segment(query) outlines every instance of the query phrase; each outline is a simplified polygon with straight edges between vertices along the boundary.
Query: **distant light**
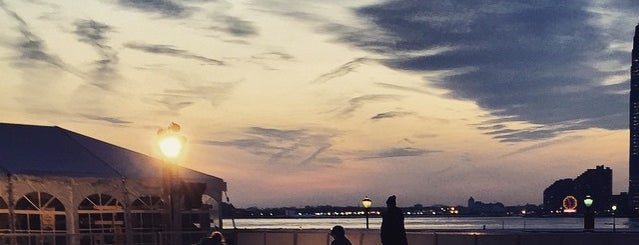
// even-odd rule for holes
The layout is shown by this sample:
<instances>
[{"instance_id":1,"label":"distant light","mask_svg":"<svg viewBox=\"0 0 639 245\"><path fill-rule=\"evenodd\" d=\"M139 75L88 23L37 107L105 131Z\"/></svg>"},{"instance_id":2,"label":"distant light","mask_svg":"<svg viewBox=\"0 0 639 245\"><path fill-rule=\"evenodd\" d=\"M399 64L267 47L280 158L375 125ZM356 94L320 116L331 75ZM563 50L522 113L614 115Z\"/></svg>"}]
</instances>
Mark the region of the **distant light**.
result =
<instances>
[{"instance_id":1,"label":"distant light","mask_svg":"<svg viewBox=\"0 0 639 245\"><path fill-rule=\"evenodd\" d=\"M613 205L612 208L613 211L616 211L617 207L616 205Z\"/></svg>"}]
</instances>

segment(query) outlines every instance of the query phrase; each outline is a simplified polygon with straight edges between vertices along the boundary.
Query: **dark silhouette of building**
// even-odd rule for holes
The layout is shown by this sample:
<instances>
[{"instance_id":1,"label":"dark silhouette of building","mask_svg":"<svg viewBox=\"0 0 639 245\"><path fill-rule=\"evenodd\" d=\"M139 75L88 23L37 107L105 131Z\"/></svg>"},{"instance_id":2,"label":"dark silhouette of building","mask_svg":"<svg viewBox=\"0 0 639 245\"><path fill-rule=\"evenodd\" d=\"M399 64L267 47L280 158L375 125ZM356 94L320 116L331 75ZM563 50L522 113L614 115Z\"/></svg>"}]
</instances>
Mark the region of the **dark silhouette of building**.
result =
<instances>
[{"instance_id":1,"label":"dark silhouette of building","mask_svg":"<svg viewBox=\"0 0 639 245\"><path fill-rule=\"evenodd\" d=\"M564 208L564 199L568 196L575 196L577 211L584 212L584 206L583 201L586 195L590 195L594 201L592 205L592 210L599 213L604 212L609 212L612 200L612 169L603 165L599 165L594 169L589 169L584 172L575 179L564 179L558 180L544 190L544 211L547 213L561 213Z\"/></svg>"},{"instance_id":2,"label":"dark silhouette of building","mask_svg":"<svg viewBox=\"0 0 639 245\"><path fill-rule=\"evenodd\" d=\"M575 188L574 181L569 178L556 181L544 190L543 197L543 208L546 213L561 213L564 208L563 201L566 197L571 196L575 196Z\"/></svg>"},{"instance_id":3,"label":"dark silhouette of building","mask_svg":"<svg viewBox=\"0 0 639 245\"><path fill-rule=\"evenodd\" d=\"M639 23L635 29L634 41L632 53L631 78L630 103L629 127L630 131L629 172L629 188L628 190L630 215L635 216L639 216Z\"/></svg>"},{"instance_id":4,"label":"dark silhouette of building","mask_svg":"<svg viewBox=\"0 0 639 245\"><path fill-rule=\"evenodd\" d=\"M489 216L502 216L507 214L506 209L503 204L499 202L495 203L484 203L480 201L475 201L474 197L470 197L468 201L468 214L474 215Z\"/></svg>"},{"instance_id":5,"label":"dark silhouette of building","mask_svg":"<svg viewBox=\"0 0 639 245\"><path fill-rule=\"evenodd\" d=\"M577 195L576 198L582 202L586 195L590 195L594 201L592 205L592 210L596 212L606 212L611 209L612 187L612 169L603 165L599 165L594 169L589 169L576 178L574 180L575 190Z\"/></svg>"}]
</instances>

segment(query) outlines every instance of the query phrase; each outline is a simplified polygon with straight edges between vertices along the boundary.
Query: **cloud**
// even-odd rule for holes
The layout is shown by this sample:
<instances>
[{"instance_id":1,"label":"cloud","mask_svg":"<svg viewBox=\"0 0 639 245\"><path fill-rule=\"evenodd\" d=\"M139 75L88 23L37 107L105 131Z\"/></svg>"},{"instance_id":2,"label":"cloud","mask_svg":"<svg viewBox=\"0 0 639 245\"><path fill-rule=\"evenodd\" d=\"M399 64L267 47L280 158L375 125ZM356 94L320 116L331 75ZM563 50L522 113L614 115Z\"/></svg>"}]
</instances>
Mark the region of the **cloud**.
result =
<instances>
[{"instance_id":1,"label":"cloud","mask_svg":"<svg viewBox=\"0 0 639 245\"><path fill-rule=\"evenodd\" d=\"M542 143L534 144L534 145L522 148L507 154L502 155L502 157L506 157L523 153L531 151L548 147L554 145L561 144L565 144L565 143L574 141L583 138L582 136L570 136L566 137L554 140L547 141Z\"/></svg>"},{"instance_id":2,"label":"cloud","mask_svg":"<svg viewBox=\"0 0 639 245\"><path fill-rule=\"evenodd\" d=\"M415 114L414 112L409 112L393 111L389 111L391 112L380 113L370 118L370 119L375 120L379 120L388 118L392 118L405 116Z\"/></svg>"},{"instance_id":3,"label":"cloud","mask_svg":"<svg viewBox=\"0 0 639 245\"><path fill-rule=\"evenodd\" d=\"M183 5L183 1L159 0L119 0L118 3L122 6L136 9L141 11L160 14L165 17L180 18L191 16L193 9Z\"/></svg>"},{"instance_id":4,"label":"cloud","mask_svg":"<svg viewBox=\"0 0 639 245\"><path fill-rule=\"evenodd\" d=\"M268 53L263 53L252 56L252 58L261 60L266 59L272 59L285 60L289 61L290 60L294 60L294 56L291 55L287 53L281 52L266 52Z\"/></svg>"},{"instance_id":5,"label":"cloud","mask_svg":"<svg viewBox=\"0 0 639 245\"><path fill-rule=\"evenodd\" d=\"M352 72L357 68L363 64L364 64L374 60L367 58L361 57L348 62L333 70L327 73L325 73L321 75L312 81L312 83L324 83L330 80L340 77L344 76Z\"/></svg>"},{"instance_id":6,"label":"cloud","mask_svg":"<svg viewBox=\"0 0 639 245\"><path fill-rule=\"evenodd\" d=\"M254 36L258 34L258 30L253 24L252 22L240 19L241 18L230 16L222 16L215 18L216 23L221 26L214 26L210 29L221 31L231 35L235 37L247 37Z\"/></svg>"},{"instance_id":7,"label":"cloud","mask_svg":"<svg viewBox=\"0 0 639 245\"><path fill-rule=\"evenodd\" d=\"M14 11L11 10L4 2L0 2L0 7L18 24L17 29L21 34L21 38L18 42L14 44L14 50L19 51L19 56L15 58L14 64L20 67L29 68L27 67L36 68L42 65L49 65L63 70L70 71L61 59L54 55L47 53L46 46L42 39L32 32L27 22L19 15Z\"/></svg>"},{"instance_id":8,"label":"cloud","mask_svg":"<svg viewBox=\"0 0 639 245\"><path fill-rule=\"evenodd\" d=\"M376 83L377 86L381 87L395 90L409 92L426 94L433 95L435 94L426 90L419 88L410 87L397 85L389 83Z\"/></svg>"},{"instance_id":9,"label":"cloud","mask_svg":"<svg viewBox=\"0 0 639 245\"><path fill-rule=\"evenodd\" d=\"M92 73L93 81L90 83L103 89L109 89L110 87L109 81L110 81L120 76L117 71L117 65L119 62L118 54L114 49L106 44L108 40L107 33L113 31L113 28L105 24L91 20L78 20L73 24L77 27L74 32L78 36L78 40L94 47L94 48L100 56L100 58L94 62L95 67Z\"/></svg>"},{"instance_id":10,"label":"cloud","mask_svg":"<svg viewBox=\"0 0 639 245\"><path fill-rule=\"evenodd\" d=\"M166 89L163 93L150 95L146 100L154 104L158 104L163 106L174 112L177 112L201 100L208 101L212 106L216 106L227 98L231 94L237 83L230 82L228 83L214 83L212 82L205 85L199 85L195 86L189 85L185 85L180 89Z\"/></svg>"},{"instance_id":11,"label":"cloud","mask_svg":"<svg viewBox=\"0 0 639 245\"><path fill-rule=\"evenodd\" d=\"M542 130L525 131L495 136L505 141L517 141L550 138L555 137L563 132L594 127L614 130L627 128L627 86L603 83L609 76L619 76L627 71L603 71L596 69L600 60L618 60L620 64L628 64L629 51L609 50L611 42L632 38L622 36L591 24L597 15L588 9L589 5L583 2L529 1L485 2L452 0L448 1L391 1L357 9L358 16L372 21L372 25L367 29L346 26L341 24L328 23L324 31L338 33L338 40L387 57L383 63L394 69L431 72L452 71L431 85L447 89L449 97L473 101L496 117L548 126ZM610 10L621 9L626 13L637 13L639 6L626 1L609 5ZM637 21L636 15L627 14L619 18L630 33ZM319 81L326 81L334 76L353 71L348 65L331 73ZM435 50L441 47L449 47L445 51L418 55L425 50Z\"/></svg>"},{"instance_id":12,"label":"cloud","mask_svg":"<svg viewBox=\"0 0 639 245\"><path fill-rule=\"evenodd\" d=\"M119 118L113 117L101 116L85 114L80 114L81 116L91 120L99 121L103 121L114 124L121 125L126 124L130 124L134 122L124 120Z\"/></svg>"},{"instance_id":13,"label":"cloud","mask_svg":"<svg viewBox=\"0 0 639 245\"><path fill-rule=\"evenodd\" d=\"M372 95L365 95L353 98L348 101L348 105L346 107L339 111L339 116L345 117L350 115L357 110L363 106L368 103L393 100L397 100L402 97L397 95L381 94L374 94Z\"/></svg>"},{"instance_id":14,"label":"cloud","mask_svg":"<svg viewBox=\"0 0 639 245\"><path fill-rule=\"evenodd\" d=\"M335 156L324 156L331 146L330 140L334 136L331 134L311 132L303 129L290 130L258 127L251 127L244 129L245 137L226 141L221 141L201 140L196 142L202 144L228 146L238 148L249 152L256 155L269 156L268 162L271 163L285 164L291 162L297 163L297 165L307 165L312 163L327 164L332 164L341 163L341 159Z\"/></svg>"},{"instance_id":15,"label":"cloud","mask_svg":"<svg viewBox=\"0 0 639 245\"><path fill-rule=\"evenodd\" d=\"M369 159L386 158L407 157L420 156L427 154L434 153L441 151L435 151L416 148L410 147L406 147L402 148L392 148L373 153L372 156L368 156L359 158L363 160Z\"/></svg>"},{"instance_id":16,"label":"cloud","mask_svg":"<svg viewBox=\"0 0 639 245\"><path fill-rule=\"evenodd\" d=\"M138 50L149 53L155 54L159 54L182 58L187 59L191 59L203 62L212 65L224 65L224 62L217 60L194 54L184 50L178 49L172 46L168 45L156 45L136 43L126 43L124 46L128 48Z\"/></svg>"}]
</instances>

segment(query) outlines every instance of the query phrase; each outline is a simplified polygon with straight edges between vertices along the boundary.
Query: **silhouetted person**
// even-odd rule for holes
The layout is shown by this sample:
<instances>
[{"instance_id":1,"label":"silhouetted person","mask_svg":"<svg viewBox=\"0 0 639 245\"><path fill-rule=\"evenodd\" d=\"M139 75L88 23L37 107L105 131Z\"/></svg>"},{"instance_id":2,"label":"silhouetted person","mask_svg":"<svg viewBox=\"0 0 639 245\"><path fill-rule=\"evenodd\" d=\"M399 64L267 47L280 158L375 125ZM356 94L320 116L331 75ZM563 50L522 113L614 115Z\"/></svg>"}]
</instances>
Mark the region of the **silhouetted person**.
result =
<instances>
[{"instance_id":1,"label":"silhouetted person","mask_svg":"<svg viewBox=\"0 0 639 245\"><path fill-rule=\"evenodd\" d=\"M330 235L333 237L333 242L332 240L331 245L352 245L350 241L346 238L344 228L341 226L337 225L332 228L331 231Z\"/></svg>"},{"instance_id":2,"label":"silhouetted person","mask_svg":"<svg viewBox=\"0 0 639 245\"><path fill-rule=\"evenodd\" d=\"M225 243L223 235L218 231L214 231L207 237L205 237L200 240L199 245L224 245Z\"/></svg>"},{"instance_id":3,"label":"silhouetted person","mask_svg":"<svg viewBox=\"0 0 639 245\"><path fill-rule=\"evenodd\" d=\"M387 208L382 214L381 235L381 241L383 245L408 245L407 241L404 224L404 218L402 210L396 206L396 196L392 195L386 200Z\"/></svg>"}]
</instances>

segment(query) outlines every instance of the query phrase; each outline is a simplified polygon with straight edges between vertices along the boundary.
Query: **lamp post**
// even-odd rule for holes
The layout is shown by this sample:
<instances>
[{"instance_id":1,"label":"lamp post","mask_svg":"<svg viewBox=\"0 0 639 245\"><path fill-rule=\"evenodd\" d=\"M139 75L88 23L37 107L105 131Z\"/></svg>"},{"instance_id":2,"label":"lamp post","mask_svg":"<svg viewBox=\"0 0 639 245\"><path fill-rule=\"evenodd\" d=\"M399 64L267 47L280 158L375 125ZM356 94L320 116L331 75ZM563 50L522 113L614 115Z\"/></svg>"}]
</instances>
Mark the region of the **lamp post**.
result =
<instances>
[{"instance_id":1,"label":"lamp post","mask_svg":"<svg viewBox=\"0 0 639 245\"><path fill-rule=\"evenodd\" d=\"M179 223L176 217L176 206L174 203L174 199L176 198L174 178L175 178L175 166L176 162L180 156L184 147L185 138L179 134L180 127L177 123L172 123L165 129L161 129L157 131L158 139L158 145L164 157L165 166L163 167L165 174L165 181L168 180L169 218L169 227L171 231L176 232L179 230ZM177 236L175 232L171 239L173 244L178 244Z\"/></svg>"},{"instance_id":2,"label":"lamp post","mask_svg":"<svg viewBox=\"0 0 639 245\"><path fill-rule=\"evenodd\" d=\"M616 232L616 228L615 215L617 207L616 203L615 205L612 205L612 209L613 225L613 232Z\"/></svg>"},{"instance_id":3,"label":"lamp post","mask_svg":"<svg viewBox=\"0 0 639 245\"><path fill-rule=\"evenodd\" d=\"M361 203L364 208L365 212L366 222L366 228L368 231L369 227L369 212L372 205L372 200L367 197L369 196L367 196L363 199L362 199Z\"/></svg>"},{"instance_id":4,"label":"lamp post","mask_svg":"<svg viewBox=\"0 0 639 245\"><path fill-rule=\"evenodd\" d=\"M586 208L586 211L584 217L584 231L593 231L594 229L594 216L591 211L590 209L593 203L593 200L590 195L586 195L585 199L584 200L584 204Z\"/></svg>"}]
</instances>

